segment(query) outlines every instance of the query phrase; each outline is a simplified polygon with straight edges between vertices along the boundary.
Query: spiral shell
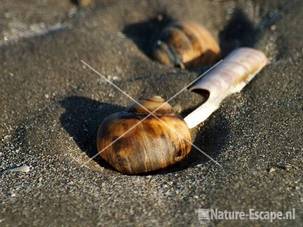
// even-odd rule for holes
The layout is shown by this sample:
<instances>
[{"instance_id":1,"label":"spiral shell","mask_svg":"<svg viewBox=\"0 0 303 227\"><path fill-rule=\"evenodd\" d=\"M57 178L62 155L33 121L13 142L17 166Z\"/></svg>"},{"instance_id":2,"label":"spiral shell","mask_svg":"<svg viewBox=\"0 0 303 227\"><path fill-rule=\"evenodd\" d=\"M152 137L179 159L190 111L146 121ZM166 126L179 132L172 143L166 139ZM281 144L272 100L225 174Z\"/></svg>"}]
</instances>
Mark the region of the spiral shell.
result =
<instances>
[{"instance_id":1,"label":"spiral shell","mask_svg":"<svg viewBox=\"0 0 303 227\"><path fill-rule=\"evenodd\" d=\"M134 174L152 171L164 168L173 164L183 159L191 151L191 144L187 142L191 140L191 136L188 128L183 119L173 113L171 106L158 96L151 97L153 98L143 100L140 102L146 109L139 105L133 105L126 111L113 114L108 117L104 120L99 128L97 136L97 148L100 156L116 169L121 172L129 174ZM155 115L148 116L149 111L153 111Z\"/></svg>"},{"instance_id":2,"label":"spiral shell","mask_svg":"<svg viewBox=\"0 0 303 227\"><path fill-rule=\"evenodd\" d=\"M163 64L169 65L178 66L182 68L192 68L206 66L211 65L217 61L220 57L220 50L219 46L216 41L213 37L205 28L198 24L194 22L175 22L170 25L164 29L156 43L153 52L153 57L157 60Z\"/></svg>"}]
</instances>

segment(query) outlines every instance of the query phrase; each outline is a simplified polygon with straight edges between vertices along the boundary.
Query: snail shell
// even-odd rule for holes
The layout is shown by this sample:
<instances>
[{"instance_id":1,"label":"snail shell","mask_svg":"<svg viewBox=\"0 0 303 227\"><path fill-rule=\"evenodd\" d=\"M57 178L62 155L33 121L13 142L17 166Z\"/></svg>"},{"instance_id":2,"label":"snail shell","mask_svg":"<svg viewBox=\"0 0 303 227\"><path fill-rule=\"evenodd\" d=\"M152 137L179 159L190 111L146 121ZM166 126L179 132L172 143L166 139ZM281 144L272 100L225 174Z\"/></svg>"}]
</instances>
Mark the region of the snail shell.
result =
<instances>
[{"instance_id":1,"label":"snail shell","mask_svg":"<svg viewBox=\"0 0 303 227\"><path fill-rule=\"evenodd\" d=\"M220 50L219 46L216 41L213 37L205 28L198 24L194 22L175 22L170 25L164 29L156 43L153 52L153 57L160 62L164 64L169 65L178 66L182 68L189 68L205 66L211 65L217 61L220 57Z\"/></svg>"},{"instance_id":2,"label":"snail shell","mask_svg":"<svg viewBox=\"0 0 303 227\"><path fill-rule=\"evenodd\" d=\"M134 174L157 170L171 165L183 159L191 151L191 144L186 141L191 141L190 131L182 118L173 113L171 106L158 96L151 97L140 102L146 109L138 105L133 105L126 111L115 113L111 115L104 120L99 128L97 136L97 148L100 156L116 169L121 172L129 174ZM149 113L148 111L154 112L157 117L151 115L144 119ZM135 124L139 124L130 130Z\"/></svg>"}]
</instances>

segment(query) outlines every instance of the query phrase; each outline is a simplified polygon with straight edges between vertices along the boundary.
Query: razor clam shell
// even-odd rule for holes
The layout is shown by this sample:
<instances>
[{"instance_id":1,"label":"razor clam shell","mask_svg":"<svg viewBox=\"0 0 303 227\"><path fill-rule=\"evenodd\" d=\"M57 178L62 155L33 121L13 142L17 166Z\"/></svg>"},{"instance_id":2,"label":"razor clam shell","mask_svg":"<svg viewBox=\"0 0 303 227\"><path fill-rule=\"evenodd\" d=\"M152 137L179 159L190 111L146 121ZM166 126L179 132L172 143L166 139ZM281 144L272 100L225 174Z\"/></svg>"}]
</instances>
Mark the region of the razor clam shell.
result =
<instances>
[{"instance_id":1,"label":"razor clam shell","mask_svg":"<svg viewBox=\"0 0 303 227\"><path fill-rule=\"evenodd\" d=\"M203 95L206 100L201 106L185 117L185 121L189 128L193 128L208 118L213 112L219 108L221 102L228 96L234 93L239 92L243 89L266 64L268 64L268 60L264 53L258 50L250 48L239 48L230 53L225 59L203 77L190 87L189 90Z\"/></svg>"}]
</instances>

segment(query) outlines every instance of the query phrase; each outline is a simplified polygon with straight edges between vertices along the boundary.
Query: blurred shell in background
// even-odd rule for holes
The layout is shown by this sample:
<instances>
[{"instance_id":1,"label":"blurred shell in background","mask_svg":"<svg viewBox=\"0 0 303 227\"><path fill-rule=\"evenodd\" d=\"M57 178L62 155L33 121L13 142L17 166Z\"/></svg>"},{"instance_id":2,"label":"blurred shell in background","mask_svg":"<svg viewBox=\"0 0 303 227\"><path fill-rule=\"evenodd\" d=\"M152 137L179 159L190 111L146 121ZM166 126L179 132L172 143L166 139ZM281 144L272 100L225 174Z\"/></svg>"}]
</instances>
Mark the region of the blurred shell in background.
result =
<instances>
[{"instance_id":1,"label":"blurred shell in background","mask_svg":"<svg viewBox=\"0 0 303 227\"><path fill-rule=\"evenodd\" d=\"M157 60L163 64L181 67L182 68L191 68L207 66L214 64L220 57L220 48L217 42L211 34L202 26L194 22L189 21L187 22L182 22L178 21L180 22L175 22L169 25L163 30L155 44L153 51L153 57Z\"/></svg>"}]
</instances>

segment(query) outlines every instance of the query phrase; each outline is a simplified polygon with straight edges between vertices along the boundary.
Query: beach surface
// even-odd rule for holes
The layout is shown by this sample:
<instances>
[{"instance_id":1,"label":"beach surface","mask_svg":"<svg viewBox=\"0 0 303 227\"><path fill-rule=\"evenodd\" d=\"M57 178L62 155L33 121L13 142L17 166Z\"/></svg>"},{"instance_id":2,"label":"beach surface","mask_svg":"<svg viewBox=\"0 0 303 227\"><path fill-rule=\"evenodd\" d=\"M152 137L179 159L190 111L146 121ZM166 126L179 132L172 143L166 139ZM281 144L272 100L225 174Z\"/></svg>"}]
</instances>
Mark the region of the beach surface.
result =
<instances>
[{"instance_id":1,"label":"beach surface","mask_svg":"<svg viewBox=\"0 0 303 227\"><path fill-rule=\"evenodd\" d=\"M0 226L201 226L197 209L212 209L247 212L251 209L258 211L295 211L295 220L275 220L271 223L267 220L215 220L208 222L209 226L302 226L303 218L303 66L303 2L299 0L244 1L130 1L96 1L87 7L80 7L68 1L54 0L37 1L3 0L0 9L0 177ZM186 160L165 170L149 174L129 176L119 173L98 157L91 160L96 154L95 138L98 127L104 118L110 114L125 109L132 101L107 82L104 77L115 84L136 99L158 95L168 99L196 78L204 71L191 71L162 65L149 58L153 40L171 18L181 20L194 20L204 25L215 36L223 51L223 55L240 46L254 47L265 52L271 61L241 93L232 95L223 102L221 107L203 124L193 131L194 144L214 159L219 165L194 149ZM201 103L201 96L186 90L169 102L182 116ZM81 60L88 63L104 76L97 75L84 65ZM22 165L21 172L11 170Z\"/></svg>"}]
</instances>

